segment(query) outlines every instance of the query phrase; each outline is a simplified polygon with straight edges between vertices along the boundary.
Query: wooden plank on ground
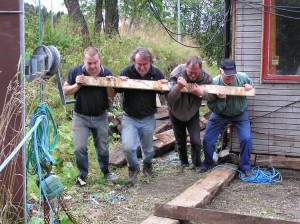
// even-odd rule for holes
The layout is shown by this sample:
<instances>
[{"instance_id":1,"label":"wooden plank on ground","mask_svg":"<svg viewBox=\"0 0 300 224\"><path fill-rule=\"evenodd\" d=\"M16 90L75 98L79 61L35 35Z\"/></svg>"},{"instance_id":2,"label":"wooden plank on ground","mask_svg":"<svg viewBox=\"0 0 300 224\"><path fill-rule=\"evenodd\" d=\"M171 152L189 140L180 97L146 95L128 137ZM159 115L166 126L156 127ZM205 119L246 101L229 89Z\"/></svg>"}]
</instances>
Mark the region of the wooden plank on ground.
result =
<instances>
[{"instance_id":1,"label":"wooden plank on ground","mask_svg":"<svg viewBox=\"0 0 300 224\"><path fill-rule=\"evenodd\" d=\"M300 157L296 158L297 157L288 157L283 155L281 156L259 155L257 155L256 158L255 164L259 166L273 166L277 168L292 169L296 170L300 170Z\"/></svg>"},{"instance_id":2,"label":"wooden plank on ground","mask_svg":"<svg viewBox=\"0 0 300 224\"><path fill-rule=\"evenodd\" d=\"M164 132L163 132L154 135L155 139L153 144L154 150L154 157L156 157L164 154L168 152L174 150L175 140L173 129L172 129Z\"/></svg>"},{"instance_id":3,"label":"wooden plank on ground","mask_svg":"<svg viewBox=\"0 0 300 224\"><path fill-rule=\"evenodd\" d=\"M125 156L122 150L123 149L118 149L116 150L111 153L110 152L109 164L116 167L122 167L126 165L127 163Z\"/></svg>"},{"instance_id":4,"label":"wooden plank on ground","mask_svg":"<svg viewBox=\"0 0 300 224\"><path fill-rule=\"evenodd\" d=\"M157 107L157 112L155 114L155 119L158 120L169 118L169 111L168 106L163 106L158 108Z\"/></svg>"},{"instance_id":5,"label":"wooden plank on ground","mask_svg":"<svg viewBox=\"0 0 300 224\"><path fill-rule=\"evenodd\" d=\"M151 215L153 216L149 216L147 219L140 223L143 224L179 224L181 223L177 220L166 218L155 216Z\"/></svg>"},{"instance_id":6,"label":"wooden plank on ground","mask_svg":"<svg viewBox=\"0 0 300 224\"><path fill-rule=\"evenodd\" d=\"M138 80L134 79L130 79L123 81L119 78L110 79L103 77L97 77L85 76L85 84L83 85L90 86L97 86L119 88L131 89L135 89L152 90L165 92L170 91L172 84L169 82L163 85L160 81ZM201 85L202 92L213 93L211 94L225 93L226 95L249 96L255 96L255 88L249 91L245 91L244 87L221 86L217 85ZM182 91L184 92L188 92L187 88L183 88Z\"/></svg>"},{"instance_id":7,"label":"wooden plank on ground","mask_svg":"<svg viewBox=\"0 0 300 224\"><path fill-rule=\"evenodd\" d=\"M166 204L171 205L175 205L187 207L201 207L209 203L218 192L226 186L236 177L237 173L236 171L225 168L217 168L208 173L205 177L202 178L197 182L171 201ZM227 165L237 169L237 166L232 164Z\"/></svg>"},{"instance_id":8,"label":"wooden plank on ground","mask_svg":"<svg viewBox=\"0 0 300 224\"><path fill-rule=\"evenodd\" d=\"M154 140L153 144L154 150L154 157L157 157L162 155L174 149L175 141L173 130L172 129L167 131L156 134L153 136ZM127 163L125 156L122 150L123 149L118 149L110 154L110 162L109 160L110 165L114 166L119 167L125 166ZM141 157L141 153L140 146L137 150L137 153L138 157Z\"/></svg>"},{"instance_id":9,"label":"wooden plank on ground","mask_svg":"<svg viewBox=\"0 0 300 224\"><path fill-rule=\"evenodd\" d=\"M174 219L178 220L187 221L197 224L216 224L214 223L223 224L251 224L255 223L264 224L300 224L297 222L275 219L267 218L255 216L245 215L233 213L225 212L214 210L195 208L179 206L171 205L163 204L165 205L157 204L156 203L154 215L161 217Z\"/></svg>"},{"instance_id":10,"label":"wooden plank on ground","mask_svg":"<svg viewBox=\"0 0 300 224\"><path fill-rule=\"evenodd\" d=\"M164 120L156 120L156 128L154 132L154 134L156 134L172 129L172 125L170 120L168 119Z\"/></svg>"},{"instance_id":11,"label":"wooden plank on ground","mask_svg":"<svg viewBox=\"0 0 300 224\"><path fill-rule=\"evenodd\" d=\"M197 182L182 193L174 199L165 205L173 206L196 207L200 207L205 205L209 203L218 192L226 186L234 179L238 172L229 169L223 168L218 168L210 172L204 177ZM145 224L152 224L151 219L152 221L153 216L151 216L142 223ZM162 221L157 221L156 224L166 224L165 220L168 217L163 217ZM236 169L237 165L225 164L232 167Z\"/></svg>"}]
</instances>

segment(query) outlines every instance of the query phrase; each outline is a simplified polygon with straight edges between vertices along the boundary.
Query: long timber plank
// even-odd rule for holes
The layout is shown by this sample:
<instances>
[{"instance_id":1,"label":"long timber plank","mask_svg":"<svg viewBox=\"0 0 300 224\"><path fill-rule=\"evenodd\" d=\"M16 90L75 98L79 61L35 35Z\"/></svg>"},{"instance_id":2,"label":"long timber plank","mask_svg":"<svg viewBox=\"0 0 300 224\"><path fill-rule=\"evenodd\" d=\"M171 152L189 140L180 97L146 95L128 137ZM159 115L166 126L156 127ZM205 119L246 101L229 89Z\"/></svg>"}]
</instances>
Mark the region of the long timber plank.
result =
<instances>
[{"instance_id":1,"label":"long timber plank","mask_svg":"<svg viewBox=\"0 0 300 224\"><path fill-rule=\"evenodd\" d=\"M172 88L172 84L170 82L163 84L159 81L139 80L133 79L129 79L125 81L118 78L113 78L109 79L104 77L97 77L85 76L85 86L89 86L110 87L117 88L134 89L153 90L157 91L168 92ZM245 91L244 87L223 86L215 85L200 85L203 92L214 94L223 93L227 95L246 96L255 96L255 88L249 91ZM181 92L188 92L187 88L183 88Z\"/></svg>"},{"instance_id":2,"label":"long timber plank","mask_svg":"<svg viewBox=\"0 0 300 224\"><path fill-rule=\"evenodd\" d=\"M193 185L187 189L178 196L166 204L171 205L175 205L187 207L201 207L209 203L213 199L215 195L230 183L236 176L237 172L233 170L225 168L218 168L213 170L208 174L202 178ZM237 166L231 164L227 165L232 167L237 169Z\"/></svg>"},{"instance_id":3,"label":"long timber plank","mask_svg":"<svg viewBox=\"0 0 300 224\"><path fill-rule=\"evenodd\" d=\"M179 220L191 222L195 224L239 224L243 223L244 224L253 224L257 223L262 224L300 224L299 222L290 221L268 218L239 214L219 211L206 209L195 208L191 208L180 206L169 205L165 205L155 204L155 215L161 217L166 217Z\"/></svg>"},{"instance_id":4,"label":"long timber plank","mask_svg":"<svg viewBox=\"0 0 300 224\"><path fill-rule=\"evenodd\" d=\"M173 219L162 217L160 217L152 215L147 218L147 219L140 223L143 224L180 224L180 221Z\"/></svg>"},{"instance_id":5,"label":"long timber plank","mask_svg":"<svg viewBox=\"0 0 300 224\"><path fill-rule=\"evenodd\" d=\"M210 202L216 194L230 183L237 176L237 172L233 170L224 168L217 168L208 173L202 178L178 196L169 202L166 203L166 205L171 206L181 206L193 208L200 207L204 206ZM167 224L170 218L167 217L161 217L160 221L154 222L157 224ZM153 224L153 220L155 216L152 215L142 222L142 224ZM237 169L237 165L225 164L231 167ZM176 221L176 218L172 220Z\"/></svg>"}]
</instances>

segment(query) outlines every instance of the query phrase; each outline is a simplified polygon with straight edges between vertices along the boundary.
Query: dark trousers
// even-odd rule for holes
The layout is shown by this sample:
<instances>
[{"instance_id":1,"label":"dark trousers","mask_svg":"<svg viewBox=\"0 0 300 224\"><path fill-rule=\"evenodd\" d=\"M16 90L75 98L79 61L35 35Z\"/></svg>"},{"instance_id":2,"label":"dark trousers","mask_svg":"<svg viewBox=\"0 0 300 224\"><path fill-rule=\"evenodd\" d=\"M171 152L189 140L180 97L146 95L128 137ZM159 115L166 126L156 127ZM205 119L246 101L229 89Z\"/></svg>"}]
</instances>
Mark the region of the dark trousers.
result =
<instances>
[{"instance_id":1,"label":"dark trousers","mask_svg":"<svg viewBox=\"0 0 300 224\"><path fill-rule=\"evenodd\" d=\"M201 165L200 155L202 146L200 136L200 131L199 112L194 115L191 119L185 122L178 120L169 110L169 115L172 125L176 141L179 157L182 165L183 164L189 164L188 160L187 149L187 136L186 129L187 129L190 136L192 164L196 167L197 167Z\"/></svg>"}]
</instances>

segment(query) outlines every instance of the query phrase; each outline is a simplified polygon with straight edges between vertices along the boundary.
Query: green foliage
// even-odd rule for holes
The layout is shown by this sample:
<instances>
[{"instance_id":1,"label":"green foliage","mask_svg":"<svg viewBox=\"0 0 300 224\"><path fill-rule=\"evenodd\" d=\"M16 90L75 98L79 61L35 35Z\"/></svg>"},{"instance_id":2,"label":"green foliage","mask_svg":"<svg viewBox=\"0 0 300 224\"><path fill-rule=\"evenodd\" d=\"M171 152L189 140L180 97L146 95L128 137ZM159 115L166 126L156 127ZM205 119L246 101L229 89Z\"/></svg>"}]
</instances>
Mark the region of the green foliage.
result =
<instances>
[{"instance_id":1,"label":"green foliage","mask_svg":"<svg viewBox=\"0 0 300 224\"><path fill-rule=\"evenodd\" d=\"M225 20L224 11L224 0L218 0L204 1L200 2L196 0L184 0L182 3L182 14L183 19L181 24L183 32L188 35L195 39L199 48L203 50L203 54L211 66L214 62L218 62L222 59L224 46L223 45L223 28Z\"/></svg>"},{"instance_id":2,"label":"green foliage","mask_svg":"<svg viewBox=\"0 0 300 224\"><path fill-rule=\"evenodd\" d=\"M149 26L143 26L143 29L132 29L128 32L122 29L119 36L107 38L103 35L99 35L91 39L92 45L100 49L101 55L102 65L112 70L116 77L125 66L129 64L128 57L135 48L140 47L146 47L151 50L156 60L154 65L160 68L167 77L174 67L185 61L188 56L193 55L202 56L200 51L193 49L184 47L171 40L160 25L155 24L154 17L149 27L150 22L144 22ZM75 163L73 151L72 126L70 111L74 105L62 105L55 77L42 83L37 82L25 83L26 99L26 115L33 113L34 109L41 103L46 103L51 109L58 126L59 133L57 146L52 155L57 163L53 168L53 172L58 176L65 189L65 194L72 193L74 186L74 181L78 171ZM43 45L53 45L59 50L61 58L60 72L63 84L66 79L66 74L71 67L81 63L83 59L82 54L84 49L83 40L74 24L68 20L67 16L63 15L54 23L53 28L48 17L42 22ZM90 191L107 191L109 186L100 171L95 152L91 136L88 141L89 155L89 173L88 184L91 186ZM27 57L29 57L38 45L38 26L36 14L26 13L25 21L25 40ZM28 197L36 198L38 190L35 181L37 176L28 176ZM120 147L120 134L114 133L109 138L109 144L111 152ZM123 174L124 170L111 168L111 170L121 177L117 183L123 185L126 183L127 170L125 170L126 174ZM85 10L91 9L90 0L81 1L82 4L86 4ZM211 68L205 65L208 72L215 73L215 67ZM145 1L136 1L139 7L144 7ZM114 107L110 111L116 114L121 112ZM171 18L173 14L167 10L164 14ZM190 43L191 41L185 39L185 43ZM92 27L91 21L88 21L90 27ZM163 13L163 6L159 11ZM154 1L158 4L161 1ZM62 215L63 220L67 219Z\"/></svg>"}]
</instances>

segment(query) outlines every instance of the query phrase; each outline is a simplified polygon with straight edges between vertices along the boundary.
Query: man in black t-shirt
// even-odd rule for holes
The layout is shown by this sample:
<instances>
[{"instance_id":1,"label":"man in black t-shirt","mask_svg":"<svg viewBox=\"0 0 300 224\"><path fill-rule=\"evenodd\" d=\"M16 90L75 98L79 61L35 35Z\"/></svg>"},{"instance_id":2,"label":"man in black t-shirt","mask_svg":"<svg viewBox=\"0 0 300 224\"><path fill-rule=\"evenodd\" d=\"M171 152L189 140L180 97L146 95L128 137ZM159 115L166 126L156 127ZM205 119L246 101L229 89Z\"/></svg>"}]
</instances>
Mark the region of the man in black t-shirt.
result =
<instances>
[{"instance_id":1,"label":"man in black t-shirt","mask_svg":"<svg viewBox=\"0 0 300 224\"><path fill-rule=\"evenodd\" d=\"M74 95L76 101L74 107L72 128L73 129L74 153L77 167L79 171L76 181L78 184L82 186L86 184L86 180L88 173L88 152L87 143L90 131L92 133L98 161L101 170L108 181L113 181L117 178L108 170L109 162L108 137L108 125L107 110L109 106L108 96L107 94L112 91L112 88L87 86L83 86L84 82L84 76L101 77L109 77L114 76L111 71L101 65L100 53L95 47L89 47L84 50L84 64L76 66L70 69L67 79L63 87L64 95Z\"/></svg>"},{"instance_id":2,"label":"man in black t-shirt","mask_svg":"<svg viewBox=\"0 0 300 224\"><path fill-rule=\"evenodd\" d=\"M157 91L142 90L134 89L116 89L117 92L123 92L123 108L124 112L122 120L122 149L125 155L127 161L129 173L129 182L134 184L140 171L140 169L136 151L138 147L138 137L139 137L143 160L143 176L152 175L152 162L154 150L153 147L153 133L155 129L156 123L154 115L157 111L156 102L156 97ZM155 81L160 79L162 83L168 82L164 78L164 76L160 70L152 65L154 61L151 52L145 48L138 48L134 50L129 59L132 64L125 67L121 72L119 77L125 81L128 79L147 80Z\"/></svg>"}]
</instances>

